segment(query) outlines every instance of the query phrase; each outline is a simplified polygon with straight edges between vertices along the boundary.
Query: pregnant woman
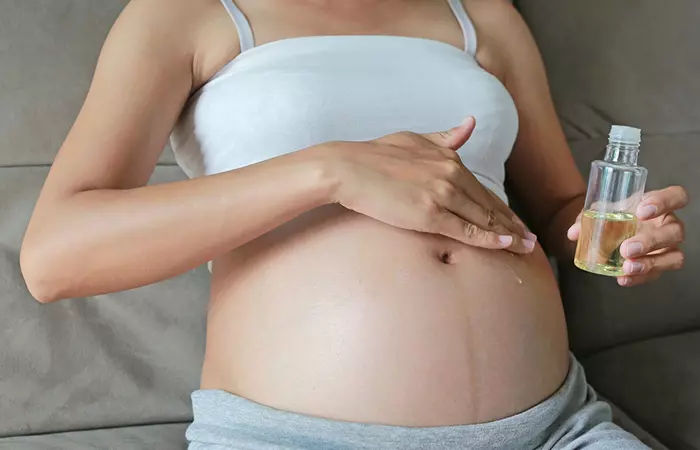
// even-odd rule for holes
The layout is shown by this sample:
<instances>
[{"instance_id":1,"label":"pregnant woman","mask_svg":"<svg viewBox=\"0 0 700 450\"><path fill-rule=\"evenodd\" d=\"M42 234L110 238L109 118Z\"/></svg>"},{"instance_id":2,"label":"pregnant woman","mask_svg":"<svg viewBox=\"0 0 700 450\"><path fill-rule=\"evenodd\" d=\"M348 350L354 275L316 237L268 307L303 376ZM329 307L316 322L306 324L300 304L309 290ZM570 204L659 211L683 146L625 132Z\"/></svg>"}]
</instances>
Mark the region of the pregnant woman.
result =
<instances>
[{"instance_id":1,"label":"pregnant woman","mask_svg":"<svg viewBox=\"0 0 700 450\"><path fill-rule=\"evenodd\" d=\"M536 449L642 449L646 446L612 424L610 411L588 387L580 365L570 356L560 294L539 242L553 254L570 260L585 186L575 166L555 115L539 53L522 19L505 0L207 0L131 0L104 45L89 95L51 170L25 238L21 264L30 291L41 302L113 292L157 282L211 262L211 294L201 389L192 394L194 421L187 433L191 449L258 448L291 449ZM619 284L637 285L681 264L682 225L672 212L686 204L685 190L674 187L648 194L639 210L641 232L623 245L627 273ZM168 137L188 181L145 186ZM506 160L510 179L540 240L508 209L504 185Z\"/></svg>"}]
</instances>

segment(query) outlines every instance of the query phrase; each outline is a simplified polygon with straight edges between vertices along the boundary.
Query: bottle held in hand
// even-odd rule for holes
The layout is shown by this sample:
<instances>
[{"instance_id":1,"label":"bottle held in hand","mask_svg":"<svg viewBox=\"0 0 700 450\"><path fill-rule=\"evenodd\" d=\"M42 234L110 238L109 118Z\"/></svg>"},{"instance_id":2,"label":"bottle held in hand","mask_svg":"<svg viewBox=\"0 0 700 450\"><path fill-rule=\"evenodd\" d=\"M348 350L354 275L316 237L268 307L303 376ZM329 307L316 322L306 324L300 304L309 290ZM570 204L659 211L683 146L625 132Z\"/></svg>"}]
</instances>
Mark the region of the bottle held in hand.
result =
<instances>
[{"instance_id":1,"label":"bottle held in hand","mask_svg":"<svg viewBox=\"0 0 700 450\"><path fill-rule=\"evenodd\" d=\"M643 196L648 170L636 164L641 141L641 129L622 126L613 126L609 138L606 154L603 161L594 161L591 166L588 188L574 263L581 269L595 274L611 276L620 276L624 274L623 267L624 260L620 252L621 243L636 233L637 223L635 212Z\"/></svg>"}]
</instances>

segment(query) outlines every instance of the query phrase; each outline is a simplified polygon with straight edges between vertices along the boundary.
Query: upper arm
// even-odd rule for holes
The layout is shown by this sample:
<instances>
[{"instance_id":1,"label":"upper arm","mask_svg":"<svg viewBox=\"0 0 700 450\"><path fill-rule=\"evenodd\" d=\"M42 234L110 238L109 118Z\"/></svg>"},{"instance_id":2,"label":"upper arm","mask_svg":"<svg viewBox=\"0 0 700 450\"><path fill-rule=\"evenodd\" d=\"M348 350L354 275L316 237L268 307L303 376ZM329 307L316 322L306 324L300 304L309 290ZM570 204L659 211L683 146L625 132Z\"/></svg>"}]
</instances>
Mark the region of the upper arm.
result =
<instances>
[{"instance_id":1,"label":"upper arm","mask_svg":"<svg viewBox=\"0 0 700 450\"><path fill-rule=\"evenodd\" d=\"M82 191L97 189L127 189L144 185L149 178L166 143L170 132L189 94L192 83L192 47L187 28L182 26L184 13L177 7L168 7L165 0L132 0L114 25L103 47L89 92L80 113L57 155L36 208L40 212L59 202L63 198Z\"/></svg>"},{"instance_id":2,"label":"upper arm","mask_svg":"<svg viewBox=\"0 0 700 450\"><path fill-rule=\"evenodd\" d=\"M550 92L543 62L535 42L526 24L510 2L499 0L488 3L493 6L488 25L502 60L505 85L513 97L519 114L519 133L511 156L507 164L507 175L516 192L516 196L522 203L537 229L545 227L555 214L573 199L585 193L585 183L575 163L557 116Z\"/></svg>"}]
</instances>

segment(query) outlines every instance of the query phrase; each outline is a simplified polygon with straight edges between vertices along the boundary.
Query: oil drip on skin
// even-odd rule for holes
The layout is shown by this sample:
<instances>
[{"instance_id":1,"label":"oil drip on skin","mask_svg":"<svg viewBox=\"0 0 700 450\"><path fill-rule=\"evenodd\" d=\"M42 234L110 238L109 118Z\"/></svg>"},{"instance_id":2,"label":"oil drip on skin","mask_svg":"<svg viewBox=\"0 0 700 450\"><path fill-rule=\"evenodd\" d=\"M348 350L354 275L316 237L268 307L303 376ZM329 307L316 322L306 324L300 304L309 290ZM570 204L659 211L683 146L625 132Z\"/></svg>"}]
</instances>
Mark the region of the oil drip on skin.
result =
<instances>
[{"instance_id":1,"label":"oil drip on skin","mask_svg":"<svg viewBox=\"0 0 700 450\"><path fill-rule=\"evenodd\" d=\"M518 283L519 284L523 284L523 281L519 276L513 267L506 263L504 263L508 269L512 272L516 279ZM511 257L516 257L516 255L512 253L510 253Z\"/></svg>"}]
</instances>

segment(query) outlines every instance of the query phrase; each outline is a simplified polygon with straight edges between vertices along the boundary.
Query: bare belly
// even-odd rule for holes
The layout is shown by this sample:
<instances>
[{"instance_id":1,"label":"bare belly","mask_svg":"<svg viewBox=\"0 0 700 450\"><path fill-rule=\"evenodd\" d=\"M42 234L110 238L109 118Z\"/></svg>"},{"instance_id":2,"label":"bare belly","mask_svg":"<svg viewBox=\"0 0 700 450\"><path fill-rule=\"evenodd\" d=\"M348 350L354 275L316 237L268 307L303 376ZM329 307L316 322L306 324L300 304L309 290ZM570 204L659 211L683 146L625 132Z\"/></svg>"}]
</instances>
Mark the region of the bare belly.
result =
<instances>
[{"instance_id":1,"label":"bare belly","mask_svg":"<svg viewBox=\"0 0 700 450\"><path fill-rule=\"evenodd\" d=\"M533 255L515 256L507 252L476 249L442 237L396 229L335 205L314 210L216 261L208 319L207 346L201 385L203 389L221 389L275 408L339 420L407 426L432 426L480 423L510 416L537 404L557 390L567 374L569 359L565 322L558 290L547 260L539 247Z\"/></svg>"}]
</instances>

